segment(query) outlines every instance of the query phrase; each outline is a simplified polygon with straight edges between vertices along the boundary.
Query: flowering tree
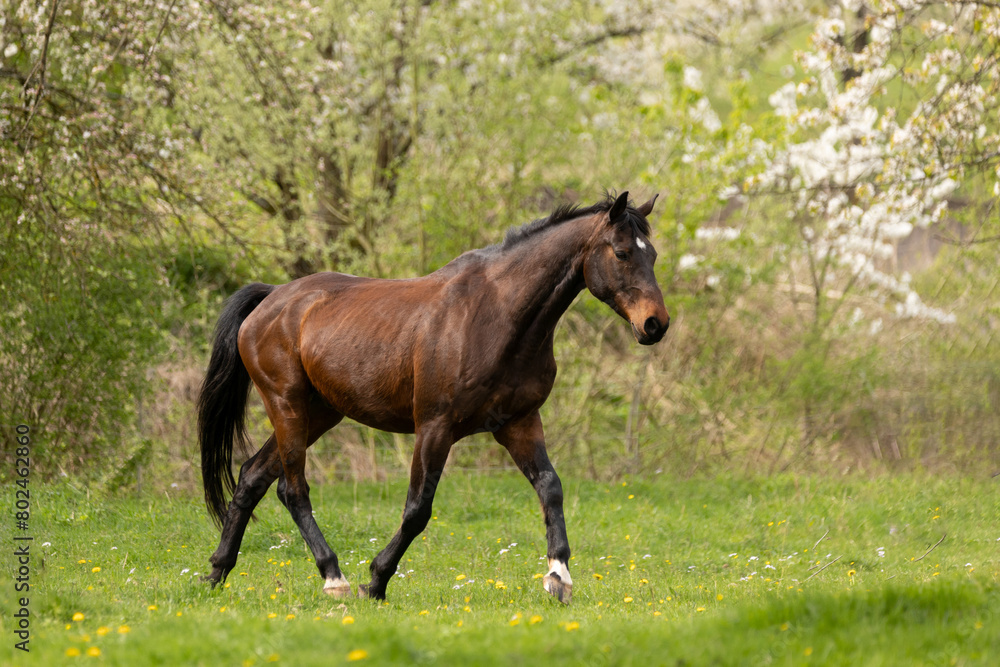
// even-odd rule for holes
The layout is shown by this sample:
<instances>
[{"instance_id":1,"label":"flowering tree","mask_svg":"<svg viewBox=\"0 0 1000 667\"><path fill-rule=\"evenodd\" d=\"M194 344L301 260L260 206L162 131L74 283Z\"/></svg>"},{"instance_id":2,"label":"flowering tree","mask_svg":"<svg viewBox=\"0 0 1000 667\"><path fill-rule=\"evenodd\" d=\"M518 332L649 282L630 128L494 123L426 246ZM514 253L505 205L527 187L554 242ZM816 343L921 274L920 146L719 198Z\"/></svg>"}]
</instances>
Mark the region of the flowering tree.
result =
<instances>
[{"instance_id":1,"label":"flowering tree","mask_svg":"<svg viewBox=\"0 0 1000 667\"><path fill-rule=\"evenodd\" d=\"M751 293L755 282L788 295L795 318L787 322L796 332L774 356L778 362L773 392L750 400L773 407L783 395L800 415L799 452L836 431L839 406L852 405L878 385L882 369L876 337L887 318L950 325L957 322L955 306L927 303L908 274L895 270L896 244L918 227L935 226L958 214L972 217L963 244L997 242L994 200L1000 192L1000 137L997 120L1000 80L999 7L990 2L850 2L835 3L818 15L807 47L795 54L799 68L781 67L786 82L762 92L773 111L752 111L753 103L741 104L748 90L739 82L726 93L704 89L702 73L689 67L676 69L677 98L686 106L685 158L701 179L715 180L727 212L709 217L691 234L692 250L678 259L679 275L697 275L710 290L728 275L724 291L732 296ZM758 11L762 34L785 34L798 22L782 10L768 16ZM721 49L727 34L726 22L717 22L712 32L701 31L702 38ZM722 121L709 102L710 93L734 111ZM755 335L767 340L774 323L754 320ZM758 295L743 317L749 323L764 303ZM705 406L731 403L725 394L699 403ZM784 308L775 302L770 308L779 322ZM746 72L731 72L736 80L749 81Z\"/></svg>"}]
</instances>

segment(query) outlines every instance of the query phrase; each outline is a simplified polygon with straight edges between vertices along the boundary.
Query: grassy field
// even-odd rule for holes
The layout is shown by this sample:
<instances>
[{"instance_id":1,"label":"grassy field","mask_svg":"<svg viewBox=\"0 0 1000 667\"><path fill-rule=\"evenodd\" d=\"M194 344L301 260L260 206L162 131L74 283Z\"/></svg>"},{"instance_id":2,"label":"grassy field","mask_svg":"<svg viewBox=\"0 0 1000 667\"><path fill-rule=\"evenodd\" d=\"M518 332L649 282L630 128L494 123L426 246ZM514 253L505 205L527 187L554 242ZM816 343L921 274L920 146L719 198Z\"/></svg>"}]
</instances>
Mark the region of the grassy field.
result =
<instances>
[{"instance_id":1,"label":"grassy field","mask_svg":"<svg viewBox=\"0 0 1000 667\"><path fill-rule=\"evenodd\" d=\"M12 581L3 585L0 664L228 665L435 662L446 664L865 664L998 664L1000 657L1000 492L996 481L905 476L876 479L797 477L745 481L648 479L605 484L565 480L567 520L573 553L574 600L564 608L541 590L545 548L539 508L529 485L516 475L481 476L454 471L441 482L430 527L408 552L384 602L329 599L292 521L271 493L263 502L243 544L241 559L225 587L213 591L199 581L218 539L198 498L167 494L139 499L95 499L67 484L32 489L31 653L16 651L11 614L16 610ZM403 481L313 488L315 512L353 585L366 580L367 564L396 529L406 488ZM15 570L8 537L3 562L6 572ZM13 506L12 489L3 500Z\"/></svg>"}]
</instances>

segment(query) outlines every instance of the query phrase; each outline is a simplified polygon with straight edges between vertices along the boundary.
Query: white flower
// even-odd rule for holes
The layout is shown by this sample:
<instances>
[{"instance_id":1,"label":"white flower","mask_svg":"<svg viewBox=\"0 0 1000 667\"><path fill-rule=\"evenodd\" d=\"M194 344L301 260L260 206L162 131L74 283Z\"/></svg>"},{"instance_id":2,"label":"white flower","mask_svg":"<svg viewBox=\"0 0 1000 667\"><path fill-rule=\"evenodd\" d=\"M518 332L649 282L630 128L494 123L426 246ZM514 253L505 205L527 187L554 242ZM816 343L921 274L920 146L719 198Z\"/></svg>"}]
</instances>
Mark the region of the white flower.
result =
<instances>
[{"instance_id":1,"label":"white flower","mask_svg":"<svg viewBox=\"0 0 1000 667\"><path fill-rule=\"evenodd\" d=\"M10 58L16 55L19 51L18 46L12 43L7 45L3 52L6 58Z\"/></svg>"},{"instance_id":2,"label":"white flower","mask_svg":"<svg viewBox=\"0 0 1000 667\"><path fill-rule=\"evenodd\" d=\"M681 256L678 262L678 270L683 271L697 266L703 259L703 257L690 254L686 254Z\"/></svg>"},{"instance_id":3,"label":"white flower","mask_svg":"<svg viewBox=\"0 0 1000 667\"><path fill-rule=\"evenodd\" d=\"M701 240L711 240L715 239L729 241L739 238L741 234L741 230L737 228L727 227L719 227L705 228L703 227L696 230L695 238Z\"/></svg>"},{"instance_id":4,"label":"white flower","mask_svg":"<svg viewBox=\"0 0 1000 667\"><path fill-rule=\"evenodd\" d=\"M702 76L701 72L696 68L689 66L685 66L683 70L683 85L691 90L700 91L703 89Z\"/></svg>"},{"instance_id":5,"label":"white flower","mask_svg":"<svg viewBox=\"0 0 1000 667\"><path fill-rule=\"evenodd\" d=\"M797 87L795 83L789 82L770 95L767 101L774 107L776 115L787 117L791 117L796 113L797 109L796 99L797 95Z\"/></svg>"}]
</instances>

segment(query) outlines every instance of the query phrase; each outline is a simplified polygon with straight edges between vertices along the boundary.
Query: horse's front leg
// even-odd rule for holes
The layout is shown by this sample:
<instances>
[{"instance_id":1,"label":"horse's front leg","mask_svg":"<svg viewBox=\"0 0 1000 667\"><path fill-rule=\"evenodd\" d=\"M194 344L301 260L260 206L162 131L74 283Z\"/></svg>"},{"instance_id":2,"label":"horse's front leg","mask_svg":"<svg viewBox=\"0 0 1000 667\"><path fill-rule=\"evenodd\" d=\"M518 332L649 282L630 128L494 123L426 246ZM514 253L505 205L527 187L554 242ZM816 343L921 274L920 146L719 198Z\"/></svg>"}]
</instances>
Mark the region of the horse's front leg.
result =
<instances>
[{"instance_id":1,"label":"horse's front leg","mask_svg":"<svg viewBox=\"0 0 1000 667\"><path fill-rule=\"evenodd\" d=\"M519 468L533 486L540 500L546 527L548 567L549 571L543 578L543 588L565 605L570 602L572 593L572 581L568 568L570 552L563 513L563 493L560 480L547 456L541 419L538 413L534 412L526 417L506 424L494 434L497 441L506 448Z\"/></svg>"},{"instance_id":2,"label":"horse's front leg","mask_svg":"<svg viewBox=\"0 0 1000 667\"><path fill-rule=\"evenodd\" d=\"M431 517L433 498L453 441L450 429L443 424L433 423L419 426L416 433L415 448L411 465L409 488L400 527L389 543L371 562L371 583L359 586L359 595L376 599L384 599L387 586L406 550L412 542L425 528Z\"/></svg>"}]
</instances>

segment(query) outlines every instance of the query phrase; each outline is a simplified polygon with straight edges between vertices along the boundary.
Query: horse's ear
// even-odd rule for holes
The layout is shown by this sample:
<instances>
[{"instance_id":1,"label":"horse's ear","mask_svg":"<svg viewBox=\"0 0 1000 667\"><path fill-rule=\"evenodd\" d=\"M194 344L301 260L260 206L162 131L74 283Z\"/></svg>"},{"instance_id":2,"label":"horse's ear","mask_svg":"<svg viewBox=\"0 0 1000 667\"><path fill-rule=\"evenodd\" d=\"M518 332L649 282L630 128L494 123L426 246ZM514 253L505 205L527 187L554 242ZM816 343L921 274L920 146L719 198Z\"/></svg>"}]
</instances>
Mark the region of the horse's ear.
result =
<instances>
[{"instance_id":1,"label":"horse's ear","mask_svg":"<svg viewBox=\"0 0 1000 667\"><path fill-rule=\"evenodd\" d=\"M613 224L618 221L625 212L628 201L628 190L619 195L609 211L609 222Z\"/></svg>"},{"instance_id":2,"label":"horse's ear","mask_svg":"<svg viewBox=\"0 0 1000 667\"><path fill-rule=\"evenodd\" d=\"M658 194L654 194L654 196L648 201L637 208L636 211L644 217L648 217L652 211L655 202L658 197Z\"/></svg>"}]
</instances>

